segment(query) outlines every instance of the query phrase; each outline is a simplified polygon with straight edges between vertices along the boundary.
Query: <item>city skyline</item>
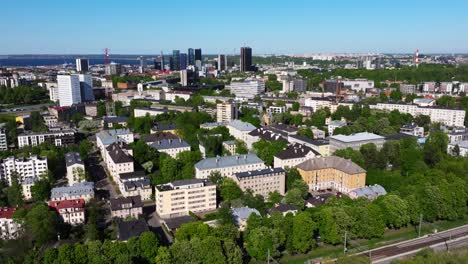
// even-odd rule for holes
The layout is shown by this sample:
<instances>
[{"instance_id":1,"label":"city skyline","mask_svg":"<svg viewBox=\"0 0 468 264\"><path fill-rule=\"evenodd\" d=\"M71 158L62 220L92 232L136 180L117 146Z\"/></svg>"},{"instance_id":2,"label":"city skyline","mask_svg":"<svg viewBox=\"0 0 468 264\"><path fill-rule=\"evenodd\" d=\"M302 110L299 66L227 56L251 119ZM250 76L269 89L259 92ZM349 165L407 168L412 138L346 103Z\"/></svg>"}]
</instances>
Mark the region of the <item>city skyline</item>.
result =
<instances>
[{"instance_id":1,"label":"city skyline","mask_svg":"<svg viewBox=\"0 0 468 264\"><path fill-rule=\"evenodd\" d=\"M251 46L254 54L350 53L411 53L418 49L425 53L468 53L468 48L463 44L468 42L468 36L462 32L468 27L468 19L463 12L468 9L467 1L451 1L450 5L439 1L427 1L420 3L399 0L385 3L364 1L350 3L336 0L324 2L297 1L293 4L280 6L269 2L253 2L241 1L220 4L210 0L203 3L191 2L179 4L144 1L130 6L125 0L108 3L97 3L93 1L68 2L24 0L2 3L3 14L0 18L0 22L6 26L0 45L0 54L100 54L105 47L111 48L111 54L158 54L161 50L167 53L173 50L186 51L187 47L202 48L204 54L240 54L240 46Z\"/></svg>"}]
</instances>

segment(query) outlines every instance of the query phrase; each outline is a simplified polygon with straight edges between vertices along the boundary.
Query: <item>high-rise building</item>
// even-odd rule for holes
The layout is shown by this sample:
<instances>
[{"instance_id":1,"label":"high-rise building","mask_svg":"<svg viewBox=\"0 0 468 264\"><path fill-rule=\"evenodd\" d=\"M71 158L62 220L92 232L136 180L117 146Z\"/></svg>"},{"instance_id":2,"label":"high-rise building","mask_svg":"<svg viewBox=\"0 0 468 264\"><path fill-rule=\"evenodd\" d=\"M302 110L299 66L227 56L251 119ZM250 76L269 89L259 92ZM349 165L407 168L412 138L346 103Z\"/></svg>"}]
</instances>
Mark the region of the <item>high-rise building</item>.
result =
<instances>
[{"instance_id":1,"label":"high-rise building","mask_svg":"<svg viewBox=\"0 0 468 264\"><path fill-rule=\"evenodd\" d=\"M180 56L180 70L185 70L187 67L187 54L183 53L181 53Z\"/></svg>"},{"instance_id":2,"label":"high-rise building","mask_svg":"<svg viewBox=\"0 0 468 264\"><path fill-rule=\"evenodd\" d=\"M226 70L227 66L227 64L226 55L220 54L218 56L217 67L218 65L217 69L220 71Z\"/></svg>"},{"instance_id":3,"label":"high-rise building","mask_svg":"<svg viewBox=\"0 0 468 264\"><path fill-rule=\"evenodd\" d=\"M144 73L144 72L146 68L146 58L142 56L140 56L139 59L140 66L139 67L139 71L140 73Z\"/></svg>"},{"instance_id":4,"label":"high-rise building","mask_svg":"<svg viewBox=\"0 0 468 264\"><path fill-rule=\"evenodd\" d=\"M106 75L120 75L122 72L122 65L119 63L111 62L111 63L106 65L105 71Z\"/></svg>"},{"instance_id":5,"label":"high-rise building","mask_svg":"<svg viewBox=\"0 0 468 264\"><path fill-rule=\"evenodd\" d=\"M6 129L1 126L4 124L0 124L0 151L3 151L8 149L7 138L6 133Z\"/></svg>"},{"instance_id":6,"label":"high-rise building","mask_svg":"<svg viewBox=\"0 0 468 264\"><path fill-rule=\"evenodd\" d=\"M196 79L196 75L194 71L185 69L180 71L180 77L181 81L180 82L182 86L189 86L187 85L194 83Z\"/></svg>"},{"instance_id":7,"label":"high-rise building","mask_svg":"<svg viewBox=\"0 0 468 264\"><path fill-rule=\"evenodd\" d=\"M57 78L58 87L59 95L59 102L60 106L70 106L77 103L81 103L81 97L80 80L78 75L58 75Z\"/></svg>"},{"instance_id":8,"label":"high-rise building","mask_svg":"<svg viewBox=\"0 0 468 264\"><path fill-rule=\"evenodd\" d=\"M154 69L157 70L161 70L161 62L159 58L155 58L154 61Z\"/></svg>"},{"instance_id":9,"label":"high-rise building","mask_svg":"<svg viewBox=\"0 0 468 264\"><path fill-rule=\"evenodd\" d=\"M238 118L237 108L235 104L233 103L220 103L218 104L217 105L217 113L216 111L217 117L217 122L230 122Z\"/></svg>"},{"instance_id":10,"label":"high-rise building","mask_svg":"<svg viewBox=\"0 0 468 264\"><path fill-rule=\"evenodd\" d=\"M80 83L80 91L81 101L84 102L94 101L95 98L94 97L93 89L92 76L89 74L78 74L79 79Z\"/></svg>"},{"instance_id":11,"label":"high-rise building","mask_svg":"<svg viewBox=\"0 0 468 264\"><path fill-rule=\"evenodd\" d=\"M265 91L265 83L261 80L257 80L247 79L243 81L233 81L228 87L231 93L235 95L240 98L245 98L252 99L257 95L259 95Z\"/></svg>"},{"instance_id":12,"label":"high-rise building","mask_svg":"<svg viewBox=\"0 0 468 264\"><path fill-rule=\"evenodd\" d=\"M161 68L159 69L164 70L165 70L165 60L163 52L161 51L160 61L161 63Z\"/></svg>"},{"instance_id":13,"label":"high-rise building","mask_svg":"<svg viewBox=\"0 0 468 264\"><path fill-rule=\"evenodd\" d=\"M76 68L77 72L85 72L89 71L89 63L88 59L84 58L77 58L76 61Z\"/></svg>"},{"instance_id":14,"label":"high-rise building","mask_svg":"<svg viewBox=\"0 0 468 264\"><path fill-rule=\"evenodd\" d=\"M189 48L188 51L188 65L190 65L194 66L195 64L195 55L194 50L193 48Z\"/></svg>"},{"instance_id":15,"label":"high-rise building","mask_svg":"<svg viewBox=\"0 0 468 264\"><path fill-rule=\"evenodd\" d=\"M198 60L202 61L202 50L200 49L195 49L195 61Z\"/></svg>"},{"instance_id":16,"label":"high-rise building","mask_svg":"<svg viewBox=\"0 0 468 264\"><path fill-rule=\"evenodd\" d=\"M171 70L175 70L176 71L180 70L180 51L178 50L173 50L172 62L171 66Z\"/></svg>"},{"instance_id":17,"label":"high-rise building","mask_svg":"<svg viewBox=\"0 0 468 264\"><path fill-rule=\"evenodd\" d=\"M244 72L249 71L252 69L252 49L249 47L241 47L240 62L240 71Z\"/></svg>"}]
</instances>

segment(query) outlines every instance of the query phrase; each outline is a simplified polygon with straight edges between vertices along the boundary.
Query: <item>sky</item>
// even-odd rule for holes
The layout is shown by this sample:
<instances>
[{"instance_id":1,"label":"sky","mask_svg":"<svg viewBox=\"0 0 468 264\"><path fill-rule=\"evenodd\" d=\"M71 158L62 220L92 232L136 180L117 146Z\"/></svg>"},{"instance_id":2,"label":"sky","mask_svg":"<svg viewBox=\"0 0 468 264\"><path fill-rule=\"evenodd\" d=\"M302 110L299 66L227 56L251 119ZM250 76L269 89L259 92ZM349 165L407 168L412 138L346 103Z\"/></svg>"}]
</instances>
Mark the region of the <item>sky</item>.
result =
<instances>
[{"instance_id":1,"label":"sky","mask_svg":"<svg viewBox=\"0 0 468 264\"><path fill-rule=\"evenodd\" d=\"M252 47L254 54L354 53L411 53L418 49L423 53L468 53L468 0L268 0L135 0L131 1L115 0L18 0L12 1L2 0L0 6L0 23L2 30L0 36L0 54L100 54L107 46L112 54L143 54L170 53L173 49L202 48L204 54L239 53L239 47L246 45Z\"/></svg>"}]
</instances>

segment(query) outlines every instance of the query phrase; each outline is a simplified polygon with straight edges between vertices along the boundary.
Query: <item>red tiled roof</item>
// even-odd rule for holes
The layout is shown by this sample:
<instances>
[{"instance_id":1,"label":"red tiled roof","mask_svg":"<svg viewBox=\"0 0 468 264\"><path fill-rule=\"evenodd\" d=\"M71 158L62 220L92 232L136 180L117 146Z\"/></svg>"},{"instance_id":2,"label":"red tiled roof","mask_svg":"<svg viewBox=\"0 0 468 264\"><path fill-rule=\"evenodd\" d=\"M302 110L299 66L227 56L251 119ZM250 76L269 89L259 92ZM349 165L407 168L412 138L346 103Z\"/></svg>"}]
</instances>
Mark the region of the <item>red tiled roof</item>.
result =
<instances>
[{"instance_id":1,"label":"red tiled roof","mask_svg":"<svg viewBox=\"0 0 468 264\"><path fill-rule=\"evenodd\" d=\"M49 202L49 206L54 208L57 210L63 209L66 208L84 208L85 201L83 200L85 199L70 199L72 200L53 201Z\"/></svg>"},{"instance_id":2,"label":"red tiled roof","mask_svg":"<svg viewBox=\"0 0 468 264\"><path fill-rule=\"evenodd\" d=\"M0 210L0 218L7 218L11 219L13 215L13 214L17 209L18 208L1 207Z\"/></svg>"}]
</instances>

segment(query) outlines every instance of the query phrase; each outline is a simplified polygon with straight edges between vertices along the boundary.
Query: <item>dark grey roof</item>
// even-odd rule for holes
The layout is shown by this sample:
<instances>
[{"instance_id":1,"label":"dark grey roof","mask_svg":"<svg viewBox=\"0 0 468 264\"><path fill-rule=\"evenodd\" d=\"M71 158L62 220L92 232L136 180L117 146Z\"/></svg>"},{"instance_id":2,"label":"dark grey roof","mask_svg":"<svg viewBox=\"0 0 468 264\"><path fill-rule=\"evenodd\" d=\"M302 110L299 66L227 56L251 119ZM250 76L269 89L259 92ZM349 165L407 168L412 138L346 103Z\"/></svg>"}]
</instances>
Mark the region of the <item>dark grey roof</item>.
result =
<instances>
[{"instance_id":1,"label":"dark grey roof","mask_svg":"<svg viewBox=\"0 0 468 264\"><path fill-rule=\"evenodd\" d=\"M279 203L279 204L272 208L268 210L269 213L278 212L284 213L285 212L298 210L298 208L296 206L282 203Z\"/></svg>"},{"instance_id":2,"label":"dark grey roof","mask_svg":"<svg viewBox=\"0 0 468 264\"><path fill-rule=\"evenodd\" d=\"M113 199L110 199L110 206L112 211L133 208L143 207L143 204L141 200L141 197L139 195L137 196L121 197Z\"/></svg>"},{"instance_id":3,"label":"dark grey roof","mask_svg":"<svg viewBox=\"0 0 468 264\"><path fill-rule=\"evenodd\" d=\"M282 141L287 142L286 138L281 135L282 134L276 133L264 128L258 128L249 132L249 135L253 136L257 136L268 141Z\"/></svg>"},{"instance_id":4,"label":"dark grey roof","mask_svg":"<svg viewBox=\"0 0 468 264\"><path fill-rule=\"evenodd\" d=\"M120 179L124 180L128 180L132 179L145 177L145 172L143 171L133 171L135 172L131 172L119 174Z\"/></svg>"},{"instance_id":5,"label":"dark grey roof","mask_svg":"<svg viewBox=\"0 0 468 264\"><path fill-rule=\"evenodd\" d=\"M275 155L275 157L276 157L283 160L287 159L291 159L302 158L309 154L311 152L316 156L320 156L320 153L319 153L311 148L301 144L292 144L287 147L287 148Z\"/></svg>"},{"instance_id":6,"label":"dark grey roof","mask_svg":"<svg viewBox=\"0 0 468 264\"><path fill-rule=\"evenodd\" d=\"M83 161L82 161L80 156L79 153L75 152L68 152L70 153L66 153L65 157L66 165L67 167L75 164L84 165Z\"/></svg>"},{"instance_id":7,"label":"dark grey roof","mask_svg":"<svg viewBox=\"0 0 468 264\"><path fill-rule=\"evenodd\" d=\"M285 136L286 136L289 134L295 133L299 130L296 127L284 124L276 124L268 126L268 128L277 133L279 133Z\"/></svg>"},{"instance_id":8,"label":"dark grey roof","mask_svg":"<svg viewBox=\"0 0 468 264\"><path fill-rule=\"evenodd\" d=\"M329 141L328 140L320 139L312 139L305 137L297 135L289 135L289 137L305 142L309 144L317 146L324 145L328 145L329 143Z\"/></svg>"},{"instance_id":9,"label":"dark grey roof","mask_svg":"<svg viewBox=\"0 0 468 264\"><path fill-rule=\"evenodd\" d=\"M307 203L308 203L314 206L316 206L324 204L327 200L333 196L333 194L331 193L325 193L323 194L322 194L311 196L304 202Z\"/></svg>"},{"instance_id":10,"label":"dark grey roof","mask_svg":"<svg viewBox=\"0 0 468 264\"><path fill-rule=\"evenodd\" d=\"M398 134L389 135L385 136L385 140L387 141L388 140L399 140L407 138L417 138L416 136L408 134L402 133L396 133Z\"/></svg>"},{"instance_id":11,"label":"dark grey roof","mask_svg":"<svg viewBox=\"0 0 468 264\"><path fill-rule=\"evenodd\" d=\"M176 125L174 124L166 124L159 122L160 123L156 123L153 127L154 130L164 131L167 130L174 130L176 129Z\"/></svg>"},{"instance_id":12,"label":"dark grey roof","mask_svg":"<svg viewBox=\"0 0 468 264\"><path fill-rule=\"evenodd\" d=\"M118 233L116 238L120 241L126 241L131 238L140 236L143 233L149 231L148 225L147 224L144 219L136 219L138 220L124 221L118 221L117 226Z\"/></svg>"},{"instance_id":13,"label":"dark grey roof","mask_svg":"<svg viewBox=\"0 0 468 264\"><path fill-rule=\"evenodd\" d=\"M174 230L180 228L182 224L183 224L196 221L196 219L192 216L186 215L188 216L183 216L164 220L164 223L169 230Z\"/></svg>"},{"instance_id":14,"label":"dark grey roof","mask_svg":"<svg viewBox=\"0 0 468 264\"><path fill-rule=\"evenodd\" d=\"M127 122L128 118L129 117L124 117L110 116L106 116L102 118L105 123L120 123Z\"/></svg>"},{"instance_id":15,"label":"dark grey roof","mask_svg":"<svg viewBox=\"0 0 468 264\"><path fill-rule=\"evenodd\" d=\"M145 178L145 179L133 181L127 181L123 183L124 187L126 191L140 189L144 189L151 188L151 183L149 179L147 178Z\"/></svg>"},{"instance_id":16,"label":"dark grey roof","mask_svg":"<svg viewBox=\"0 0 468 264\"><path fill-rule=\"evenodd\" d=\"M150 146L155 148L159 150L171 149L176 148L186 148L191 146L187 143L187 142L180 139L164 139L152 143Z\"/></svg>"},{"instance_id":17,"label":"dark grey roof","mask_svg":"<svg viewBox=\"0 0 468 264\"><path fill-rule=\"evenodd\" d=\"M142 140L146 143L150 143L168 139L178 139L180 138L171 133L165 132L157 132L159 133L144 135L142 138Z\"/></svg>"},{"instance_id":18,"label":"dark grey roof","mask_svg":"<svg viewBox=\"0 0 468 264\"><path fill-rule=\"evenodd\" d=\"M296 167L306 171L316 170L330 168L334 168L338 170L342 171L348 174L352 174L365 173L366 171L362 168L356 164L349 160L340 157L334 156L330 156L326 157L320 157L312 159L307 160L300 164L296 166Z\"/></svg>"},{"instance_id":19,"label":"dark grey roof","mask_svg":"<svg viewBox=\"0 0 468 264\"><path fill-rule=\"evenodd\" d=\"M284 169L279 167L277 168L270 168L258 170L256 170L244 172L235 173L234 176L238 178L251 177L259 176L264 175L275 173L280 173L284 172Z\"/></svg>"},{"instance_id":20,"label":"dark grey roof","mask_svg":"<svg viewBox=\"0 0 468 264\"><path fill-rule=\"evenodd\" d=\"M122 150L121 146L125 148L129 146L125 144L120 144L120 145L116 142L114 142L106 148L108 152L114 163L124 163L133 162L133 159Z\"/></svg>"}]
</instances>

